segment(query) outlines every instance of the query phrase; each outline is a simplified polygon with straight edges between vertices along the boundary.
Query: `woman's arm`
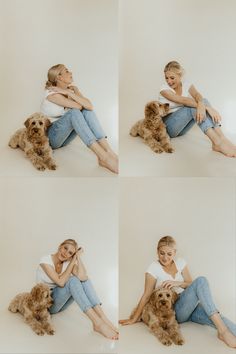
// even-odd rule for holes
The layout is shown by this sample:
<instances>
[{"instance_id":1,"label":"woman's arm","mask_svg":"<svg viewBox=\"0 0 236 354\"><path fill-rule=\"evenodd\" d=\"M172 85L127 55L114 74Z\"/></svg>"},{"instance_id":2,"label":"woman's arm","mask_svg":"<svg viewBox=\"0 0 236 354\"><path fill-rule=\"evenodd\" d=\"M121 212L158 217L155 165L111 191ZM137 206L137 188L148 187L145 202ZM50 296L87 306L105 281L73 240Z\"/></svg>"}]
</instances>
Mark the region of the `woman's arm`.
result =
<instances>
[{"instance_id":1,"label":"woman's arm","mask_svg":"<svg viewBox=\"0 0 236 354\"><path fill-rule=\"evenodd\" d=\"M78 250L77 257L77 261L72 270L72 274L76 276L82 281L84 281L88 279L88 278L87 274L86 269L80 257L80 256L83 252L83 250L82 248Z\"/></svg>"},{"instance_id":2,"label":"woman's arm","mask_svg":"<svg viewBox=\"0 0 236 354\"><path fill-rule=\"evenodd\" d=\"M57 93L47 96L47 100L60 106L67 108L75 108L81 110L83 109L82 105L76 102L75 101L65 97L65 96L59 93Z\"/></svg>"},{"instance_id":3,"label":"woman's arm","mask_svg":"<svg viewBox=\"0 0 236 354\"><path fill-rule=\"evenodd\" d=\"M161 95L168 100L173 102L176 103L182 104L182 105L195 108L197 107L197 105L196 101L192 98L188 97L184 97L176 94L169 90L163 90L162 92L161 90Z\"/></svg>"},{"instance_id":4,"label":"woman's arm","mask_svg":"<svg viewBox=\"0 0 236 354\"><path fill-rule=\"evenodd\" d=\"M84 108L88 110L93 110L93 106L90 100L82 95L81 93L76 86L70 86L70 88L68 89L62 89L54 86L49 89L52 91L64 95L68 96L68 100L71 101L73 101L77 103L83 107L81 108ZM49 95L48 97L50 97Z\"/></svg>"},{"instance_id":5,"label":"woman's arm","mask_svg":"<svg viewBox=\"0 0 236 354\"><path fill-rule=\"evenodd\" d=\"M40 264L40 265L44 271L53 282L60 287L64 287L65 284L69 279L71 275L73 267L74 267L76 260L76 255L74 255L72 259L68 265L66 269L63 273L59 275L53 268L51 265L47 264Z\"/></svg>"},{"instance_id":6,"label":"woman's arm","mask_svg":"<svg viewBox=\"0 0 236 354\"><path fill-rule=\"evenodd\" d=\"M119 323L123 325L126 325L133 324L139 321L139 319L142 313L143 309L145 305L148 301L150 297L152 292L154 289L156 284L156 280L153 276L148 273L146 273L145 276L145 283L144 292L137 306L131 315L129 319L120 320Z\"/></svg>"},{"instance_id":7,"label":"woman's arm","mask_svg":"<svg viewBox=\"0 0 236 354\"><path fill-rule=\"evenodd\" d=\"M181 274L182 274L184 280L183 282L177 281L164 281L162 284L163 287L169 289L173 288L174 287L180 287L184 289L188 287L192 282L192 279L189 271L187 266L185 266Z\"/></svg>"}]
</instances>

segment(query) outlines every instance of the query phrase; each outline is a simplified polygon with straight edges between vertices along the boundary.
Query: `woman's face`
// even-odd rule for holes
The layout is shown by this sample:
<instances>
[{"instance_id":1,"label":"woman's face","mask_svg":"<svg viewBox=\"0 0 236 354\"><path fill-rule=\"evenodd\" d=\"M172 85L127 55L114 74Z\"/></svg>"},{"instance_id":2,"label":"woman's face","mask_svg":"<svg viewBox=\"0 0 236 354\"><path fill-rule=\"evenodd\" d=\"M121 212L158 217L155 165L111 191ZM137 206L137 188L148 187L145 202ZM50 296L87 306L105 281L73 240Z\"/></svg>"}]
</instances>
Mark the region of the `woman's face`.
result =
<instances>
[{"instance_id":1,"label":"woman's face","mask_svg":"<svg viewBox=\"0 0 236 354\"><path fill-rule=\"evenodd\" d=\"M163 266L167 266L171 264L175 256L176 252L176 250L172 247L167 246L163 246L159 248L158 253L159 261Z\"/></svg>"},{"instance_id":2,"label":"woman's face","mask_svg":"<svg viewBox=\"0 0 236 354\"><path fill-rule=\"evenodd\" d=\"M62 82L67 84L71 84L73 80L72 73L73 72L71 72L65 67L61 70L60 74L58 74L57 80L58 80Z\"/></svg>"},{"instance_id":3,"label":"woman's face","mask_svg":"<svg viewBox=\"0 0 236 354\"><path fill-rule=\"evenodd\" d=\"M65 244L61 246L60 246L58 250L58 259L62 262L69 260L74 254L75 254L76 250L74 246L70 244Z\"/></svg>"},{"instance_id":4,"label":"woman's face","mask_svg":"<svg viewBox=\"0 0 236 354\"><path fill-rule=\"evenodd\" d=\"M174 89L178 88L181 83L181 75L176 73L172 71L168 71L166 72L165 73L165 79L168 85L173 89Z\"/></svg>"}]
</instances>

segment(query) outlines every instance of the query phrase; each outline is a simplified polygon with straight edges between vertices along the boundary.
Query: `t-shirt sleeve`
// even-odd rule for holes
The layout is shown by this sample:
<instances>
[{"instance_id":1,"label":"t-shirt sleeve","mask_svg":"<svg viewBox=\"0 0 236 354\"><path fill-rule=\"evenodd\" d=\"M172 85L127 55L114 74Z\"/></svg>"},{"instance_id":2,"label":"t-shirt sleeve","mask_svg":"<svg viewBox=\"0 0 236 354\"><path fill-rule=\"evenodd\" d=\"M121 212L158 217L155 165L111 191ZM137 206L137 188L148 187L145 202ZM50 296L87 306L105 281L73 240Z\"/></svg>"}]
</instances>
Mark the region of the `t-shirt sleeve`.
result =
<instances>
[{"instance_id":1,"label":"t-shirt sleeve","mask_svg":"<svg viewBox=\"0 0 236 354\"><path fill-rule=\"evenodd\" d=\"M178 258L176 262L177 263L177 267L180 272L182 272L186 265L187 265L186 261L182 258Z\"/></svg>"},{"instance_id":2,"label":"t-shirt sleeve","mask_svg":"<svg viewBox=\"0 0 236 354\"><path fill-rule=\"evenodd\" d=\"M173 91L173 89L172 89L167 85L169 84L164 83L166 84L163 84L160 88L159 92L166 90L168 90Z\"/></svg>"},{"instance_id":3,"label":"t-shirt sleeve","mask_svg":"<svg viewBox=\"0 0 236 354\"><path fill-rule=\"evenodd\" d=\"M52 262L51 257L47 256L43 256L40 260L39 264L47 264L52 265Z\"/></svg>"},{"instance_id":4,"label":"t-shirt sleeve","mask_svg":"<svg viewBox=\"0 0 236 354\"><path fill-rule=\"evenodd\" d=\"M156 262L154 262L147 268L146 273L148 273L154 277L156 280L157 278L157 272L158 274L157 270L157 266Z\"/></svg>"}]
</instances>

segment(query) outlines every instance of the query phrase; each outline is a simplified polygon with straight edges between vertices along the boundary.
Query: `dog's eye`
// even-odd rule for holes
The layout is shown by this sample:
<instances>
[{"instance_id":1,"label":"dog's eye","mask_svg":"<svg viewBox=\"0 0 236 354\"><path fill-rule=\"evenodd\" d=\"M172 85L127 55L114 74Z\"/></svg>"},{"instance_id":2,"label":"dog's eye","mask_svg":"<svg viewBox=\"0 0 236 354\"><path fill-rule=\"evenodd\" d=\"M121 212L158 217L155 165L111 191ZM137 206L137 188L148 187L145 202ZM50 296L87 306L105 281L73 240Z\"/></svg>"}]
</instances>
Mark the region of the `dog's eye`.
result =
<instances>
[{"instance_id":1,"label":"dog's eye","mask_svg":"<svg viewBox=\"0 0 236 354\"><path fill-rule=\"evenodd\" d=\"M34 120L32 123L32 125L35 125L36 124Z\"/></svg>"},{"instance_id":2,"label":"dog's eye","mask_svg":"<svg viewBox=\"0 0 236 354\"><path fill-rule=\"evenodd\" d=\"M160 297L162 297L162 294L157 295Z\"/></svg>"},{"instance_id":3,"label":"dog's eye","mask_svg":"<svg viewBox=\"0 0 236 354\"><path fill-rule=\"evenodd\" d=\"M43 122L41 121L40 120L39 125L43 125Z\"/></svg>"},{"instance_id":4,"label":"dog's eye","mask_svg":"<svg viewBox=\"0 0 236 354\"><path fill-rule=\"evenodd\" d=\"M168 297L170 297L170 294L165 295Z\"/></svg>"}]
</instances>

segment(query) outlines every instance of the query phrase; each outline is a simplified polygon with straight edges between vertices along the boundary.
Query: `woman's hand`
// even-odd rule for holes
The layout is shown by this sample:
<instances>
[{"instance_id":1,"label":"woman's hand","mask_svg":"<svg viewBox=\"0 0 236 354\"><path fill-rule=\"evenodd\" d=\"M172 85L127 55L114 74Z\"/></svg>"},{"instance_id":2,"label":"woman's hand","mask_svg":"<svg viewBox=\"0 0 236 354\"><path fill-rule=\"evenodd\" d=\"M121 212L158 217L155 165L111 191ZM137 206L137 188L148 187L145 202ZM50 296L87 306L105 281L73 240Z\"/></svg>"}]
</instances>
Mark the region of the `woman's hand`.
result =
<instances>
[{"instance_id":1,"label":"woman's hand","mask_svg":"<svg viewBox=\"0 0 236 354\"><path fill-rule=\"evenodd\" d=\"M124 325L131 325L137 322L139 321L137 321L132 318L130 319L119 320L119 324Z\"/></svg>"},{"instance_id":2,"label":"woman's hand","mask_svg":"<svg viewBox=\"0 0 236 354\"><path fill-rule=\"evenodd\" d=\"M172 289L174 287L181 287L182 283L183 282L175 281L165 281L160 285L166 289Z\"/></svg>"},{"instance_id":3,"label":"woman's hand","mask_svg":"<svg viewBox=\"0 0 236 354\"><path fill-rule=\"evenodd\" d=\"M200 101L197 105L196 120L196 121L199 125L201 123L205 120L206 116L206 109L205 105L201 102Z\"/></svg>"},{"instance_id":4,"label":"woman's hand","mask_svg":"<svg viewBox=\"0 0 236 354\"><path fill-rule=\"evenodd\" d=\"M80 92L77 86L73 85L70 85L68 88L74 92L75 94L80 95Z\"/></svg>"},{"instance_id":5,"label":"woman's hand","mask_svg":"<svg viewBox=\"0 0 236 354\"><path fill-rule=\"evenodd\" d=\"M220 123L222 119L220 115L215 109L211 107L207 107L206 109L208 114L209 114L212 119L214 123Z\"/></svg>"}]
</instances>

